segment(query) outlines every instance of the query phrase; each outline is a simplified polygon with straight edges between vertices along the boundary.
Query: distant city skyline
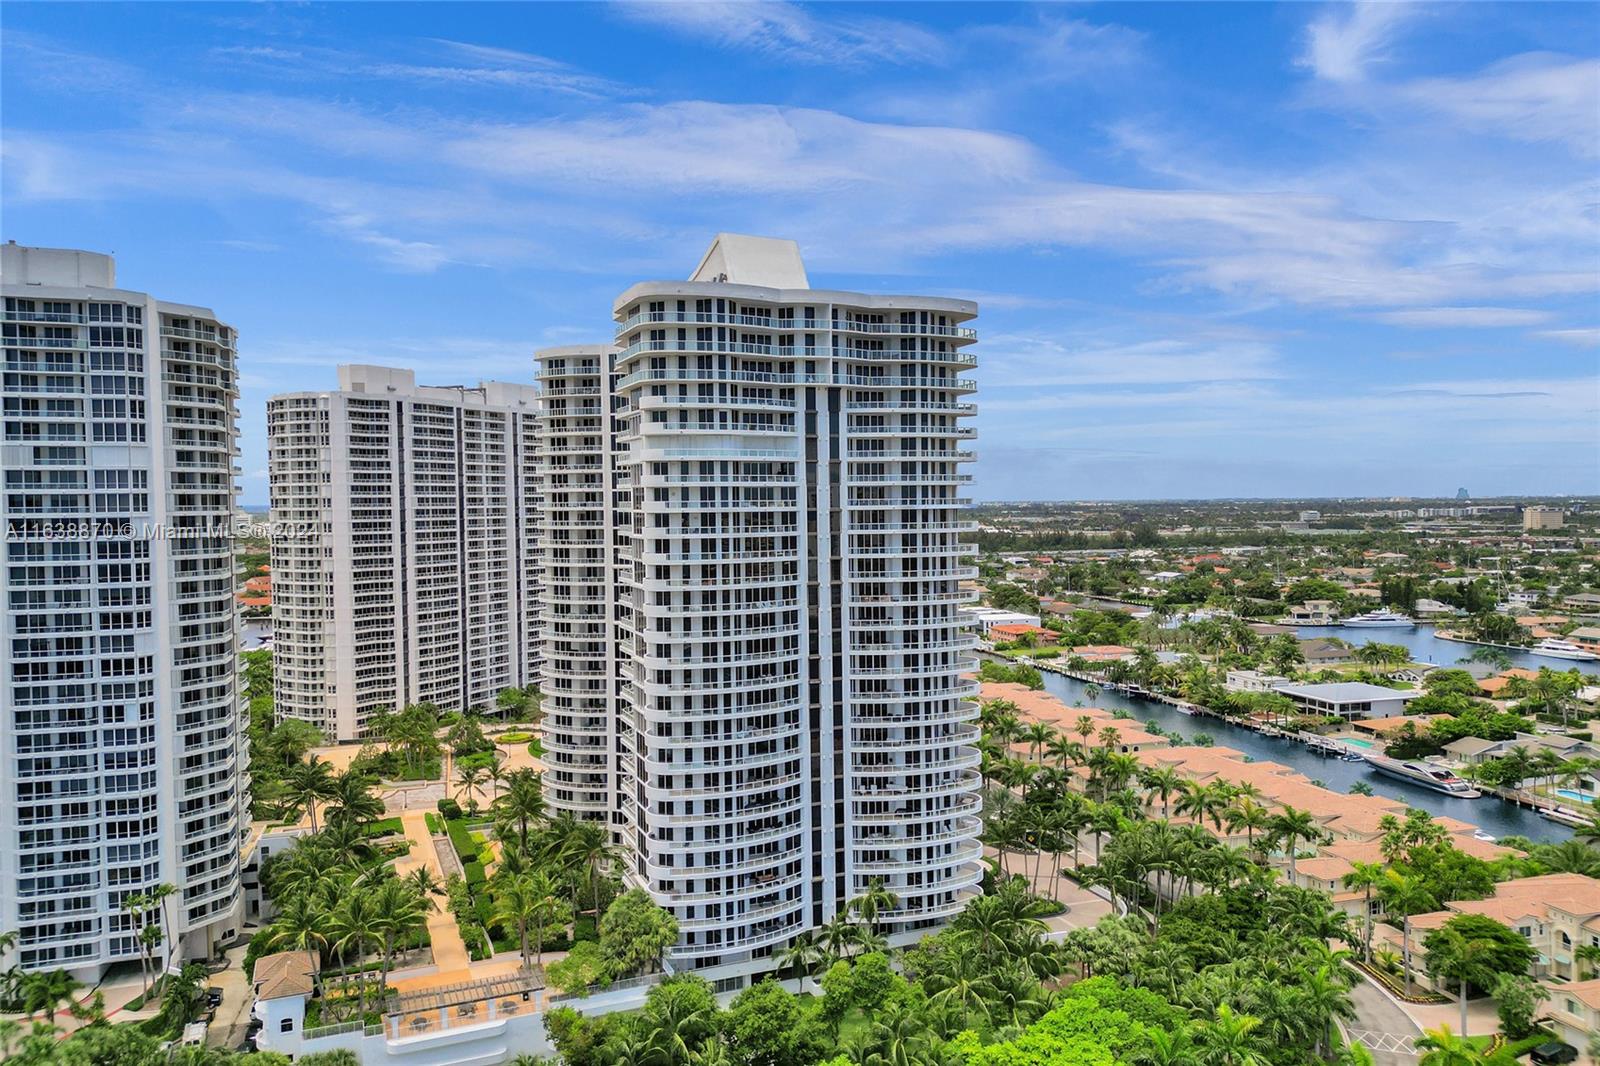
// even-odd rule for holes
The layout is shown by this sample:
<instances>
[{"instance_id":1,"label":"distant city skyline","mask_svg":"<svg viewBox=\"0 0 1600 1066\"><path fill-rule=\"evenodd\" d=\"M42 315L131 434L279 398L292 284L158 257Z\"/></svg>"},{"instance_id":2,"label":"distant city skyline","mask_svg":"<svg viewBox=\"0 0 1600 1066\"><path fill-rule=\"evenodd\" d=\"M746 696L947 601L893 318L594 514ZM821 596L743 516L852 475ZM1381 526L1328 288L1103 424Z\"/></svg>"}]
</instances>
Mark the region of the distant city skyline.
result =
<instances>
[{"instance_id":1,"label":"distant city skyline","mask_svg":"<svg viewBox=\"0 0 1600 1066\"><path fill-rule=\"evenodd\" d=\"M266 503L265 399L274 392L333 389L338 362L412 367L423 384L533 380L536 347L598 341L592 309L640 277L678 278L715 232L731 230L797 239L816 286L976 299L982 338L976 500L1430 497L1600 494L1600 217L1596 217L1600 30L1584 5L1003 5L707 5L205 6L10 6L3 48L5 234L19 243L110 252L140 288L225 308L240 332L242 501Z\"/></svg>"}]
</instances>

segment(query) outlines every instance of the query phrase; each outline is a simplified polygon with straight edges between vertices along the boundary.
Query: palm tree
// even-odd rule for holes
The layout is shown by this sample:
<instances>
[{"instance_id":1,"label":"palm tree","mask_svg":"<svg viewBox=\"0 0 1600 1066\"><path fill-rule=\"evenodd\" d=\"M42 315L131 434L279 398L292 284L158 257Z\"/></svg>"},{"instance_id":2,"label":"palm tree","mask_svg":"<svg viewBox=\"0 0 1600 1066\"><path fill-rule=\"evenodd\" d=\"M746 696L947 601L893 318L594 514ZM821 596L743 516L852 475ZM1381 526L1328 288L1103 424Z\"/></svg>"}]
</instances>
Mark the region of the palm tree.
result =
<instances>
[{"instance_id":1,"label":"palm tree","mask_svg":"<svg viewBox=\"0 0 1600 1066\"><path fill-rule=\"evenodd\" d=\"M866 924L869 932L876 935L876 919L882 911L892 910L899 905L899 897L889 889L882 878L878 877L870 880L866 891L849 902L847 909L854 909Z\"/></svg>"},{"instance_id":2,"label":"palm tree","mask_svg":"<svg viewBox=\"0 0 1600 1066\"><path fill-rule=\"evenodd\" d=\"M501 785L506 777L498 752L495 752L493 760L484 769L485 776L491 785L490 807L495 806L498 802Z\"/></svg>"},{"instance_id":3,"label":"palm tree","mask_svg":"<svg viewBox=\"0 0 1600 1066\"><path fill-rule=\"evenodd\" d=\"M786 969L790 970L796 979L796 995L801 993L803 978L811 973L816 965L824 959L825 953L813 930L804 930L793 939L780 955L777 964L780 971Z\"/></svg>"},{"instance_id":4,"label":"palm tree","mask_svg":"<svg viewBox=\"0 0 1600 1066\"><path fill-rule=\"evenodd\" d=\"M141 936L141 947L143 948L142 934L147 926L142 920L149 903L148 897L141 893L131 893L123 898L119 908L129 915L133 925L137 927L136 935ZM140 958L141 972L144 996L148 997L150 990L150 981L149 977L150 963L148 950L142 950Z\"/></svg>"},{"instance_id":5,"label":"palm tree","mask_svg":"<svg viewBox=\"0 0 1600 1066\"><path fill-rule=\"evenodd\" d=\"M1252 1034L1262 1023L1260 1018L1245 1014L1237 1014L1225 1002L1217 1007L1211 1019L1196 1022L1195 1026L1200 1052L1198 1059L1202 1066L1266 1066L1266 1060L1255 1051Z\"/></svg>"},{"instance_id":6,"label":"palm tree","mask_svg":"<svg viewBox=\"0 0 1600 1066\"><path fill-rule=\"evenodd\" d=\"M174 885L167 883L161 883L149 890L146 895L150 905L155 908L161 925L163 946L173 944L167 913L166 900L174 896L177 891ZM170 960L165 951L161 969L164 973L169 965Z\"/></svg>"},{"instance_id":7,"label":"palm tree","mask_svg":"<svg viewBox=\"0 0 1600 1066\"><path fill-rule=\"evenodd\" d=\"M385 809L382 801L372 794L373 778L369 775L353 771L346 771L332 780L326 797L329 801L326 813L326 820L330 826L336 823L361 826L381 816Z\"/></svg>"},{"instance_id":8,"label":"palm tree","mask_svg":"<svg viewBox=\"0 0 1600 1066\"><path fill-rule=\"evenodd\" d=\"M428 904L429 909L432 909L431 897L442 894L445 888L428 865L421 865L407 874L404 880L420 900Z\"/></svg>"},{"instance_id":9,"label":"palm tree","mask_svg":"<svg viewBox=\"0 0 1600 1066\"><path fill-rule=\"evenodd\" d=\"M1286 806L1271 821L1271 835L1274 840L1285 843L1288 856L1290 880L1295 877L1298 846L1300 842L1320 842L1328 836L1311 812Z\"/></svg>"},{"instance_id":10,"label":"palm tree","mask_svg":"<svg viewBox=\"0 0 1600 1066\"><path fill-rule=\"evenodd\" d=\"M539 775L530 769L519 769L506 775L507 790L502 800L502 806L506 815L516 821L518 828L518 837L525 850L528 844L530 824L536 824L544 818L546 807Z\"/></svg>"},{"instance_id":11,"label":"palm tree","mask_svg":"<svg viewBox=\"0 0 1600 1066\"><path fill-rule=\"evenodd\" d=\"M1199 1066L1196 1049L1186 1027L1180 1027L1171 1031L1152 1026L1146 1034L1146 1043L1144 1049L1136 1054L1134 1061L1138 1066Z\"/></svg>"},{"instance_id":12,"label":"palm tree","mask_svg":"<svg viewBox=\"0 0 1600 1066\"><path fill-rule=\"evenodd\" d=\"M611 843L608 829L602 825L592 822L573 822L560 848L565 857L576 865L586 868L591 887L591 900L596 921L600 916L600 894L603 876L603 872L620 861L619 853Z\"/></svg>"},{"instance_id":13,"label":"palm tree","mask_svg":"<svg viewBox=\"0 0 1600 1066\"><path fill-rule=\"evenodd\" d=\"M858 941L861 930L849 921L848 914L840 913L821 928L821 940L829 956L836 960L849 957L849 946Z\"/></svg>"},{"instance_id":14,"label":"palm tree","mask_svg":"<svg viewBox=\"0 0 1600 1066\"><path fill-rule=\"evenodd\" d=\"M1083 745L1087 748L1090 737L1094 735L1097 721L1091 716L1083 715L1077 718L1074 727L1075 732L1081 737Z\"/></svg>"},{"instance_id":15,"label":"palm tree","mask_svg":"<svg viewBox=\"0 0 1600 1066\"><path fill-rule=\"evenodd\" d=\"M375 930L381 941L380 997L387 993L387 980L396 945L407 941L425 925L427 909L412 887L397 879L390 879L381 883L377 891L375 903L381 916Z\"/></svg>"},{"instance_id":16,"label":"palm tree","mask_svg":"<svg viewBox=\"0 0 1600 1066\"><path fill-rule=\"evenodd\" d=\"M534 871L531 879L537 901L533 911L535 959L536 965L542 965L543 940L547 929L553 925L565 926L572 918L572 907L558 895L556 882L546 870Z\"/></svg>"},{"instance_id":17,"label":"palm tree","mask_svg":"<svg viewBox=\"0 0 1600 1066\"><path fill-rule=\"evenodd\" d=\"M1162 819L1169 818L1169 801L1172 794L1181 790L1184 780L1175 768L1163 766L1147 769L1141 776L1141 782L1148 791L1159 796L1162 802Z\"/></svg>"},{"instance_id":18,"label":"palm tree","mask_svg":"<svg viewBox=\"0 0 1600 1066\"><path fill-rule=\"evenodd\" d=\"M1296 977L1295 982L1299 992L1296 1004L1300 1011L1307 1012L1317 1021L1317 1055L1325 1059L1334 1042L1333 1027L1335 1020L1351 1021L1356 1017L1356 1011L1349 992L1356 978L1350 969L1335 961L1322 963L1314 968L1302 970ZM1337 958L1343 958L1345 953L1335 953Z\"/></svg>"},{"instance_id":19,"label":"palm tree","mask_svg":"<svg viewBox=\"0 0 1600 1066\"><path fill-rule=\"evenodd\" d=\"M465 797L464 803L470 808L475 809L478 805L475 793L484 777L484 771L482 767L471 765L460 765L457 770L456 781L458 788L457 797Z\"/></svg>"},{"instance_id":20,"label":"palm tree","mask_svg":"<svg viewBox=\"0 0 1600 1066\"><path fill-rule=\"evenodd\" d=\"M1402 952L1406 991L1410 996L1412 985L1411 944L1409 937L1411 916L1431 910L1437 906L1437 901L1421 878L1404 874L1391 868L1386 871L1384 880L1378 887L1378 897L1387 915L1399 914L1402 918Z\"/></svg>"},{"instance_id":21,"label":"palm tree","mask_svg":"<svg viewBox=\"0 0 1600 1066\"><path fill-rule=\"evenodd\" d=\"M268 945L273 948L283 950L308 950L320 952L328 946L328 938L325 931L327 915L320 903L309 895L294 895L285 900L272 925Z\"/></svg>"},{"instance_id":22,"label":"palm tree","mask_svg":"<svg viewBox=\"0 0 1600 1066\"><path fill-rule=\"evenodd\" d=\"M1433 976L1457 983L1462 1039L1468 1036L1467 998L1469 986L1475 982L1486 984L1492 982L1494 973L1489 964L1499 948L1494 942L1485 938L1465 936L1458 928L1448 922L1426 938L1426 963L1429 973Z\"/></svg>"},{"instance_id":23,"label":"palm tree","mask_svg":"<svg viewBox=\"0 0 1600 1066\"><path fill-rule=\"evenodd\" d=\"M318 832L316 805L317 801L331 797L334 787L334 781L331 766L314 753L307 759L290 767L283 777L291 795L295 797L299 805L309 812L312 832Z\"/></svg>"},{"instance_id":24,"label":"palm tree","mask_svg":"<svg viewBox=\"0 0 1600 1066\"><path fill-rule=\"evenodd\" d=\"M344 969L346 956L351 953L358 963L368 947L377 942L380 917L376 909L376 895L367 891L354 891L343 897L327 918L327 935L338 960L339 969ZM365 1017L367 981L364 973L358 979L359 1016Z\"/></svg>"},{"instance_id":25,"label":"palm tree","mask_svg":"<svg viewBox=\"0 0 1600 1066\"><path fill-rule=\"evenodd\" d=\"M70 1001L82 985L63 969L25 973L21 979L24 1014L44 1013L49 1024L53 1025L56 1013L63 1001Z\"/></svg>"},{"instance_id":26,"label":"palm tree","mask_svg":"<svg viewBox=\"0 0 1600 1066\"><path fill-rule=\"evenodd\" d=\"M1363 914L1364 918L1364 933L1363 938L1364 956L1369 964L1372 960L1372 942L1373 924L1372 901L1374 888L1381 885L1385 877L1385 867L1381 863L1352 862L1353 870L1342 878L1344 888L1364 890Z\"/></svg>"},{"instance_id":27,"label":"palm tree","mask_svg":"<svg viewBox=\"0 0 1600 1066\"><path fill-rule=\"evenodd\" d=\"M1030 753L1034 761L1038 761L1042 748L1056 736L1056 732L1047 724L1040 722L1036 722L1025 728L1022 737L1030 746Z\"/></svg>"},{"instance_id":28,"label":"palm tree","mask_svg":"<svg viewBox=\"0 0 1600 1066\"><path fill-rule=\"evenodd\" d=\"M516 929L523 968L531 969L530 959L529 926L538 920L537 912L541 899L531 877L525 875L500 885L494 894L493 921L503 927Z\"/></svg>"},{"instance_id":29,"label":"palm tree","mask_svg":"<svg viewBox=\"0 0 1600 1066\"><path fill-rule=\"evenodd\" d=\"M1425 1035L1415 1041L1416 1048L1422 1053L1418 1066L1485 1066L1488 1060L1482 1051L1464 1036L1458 1036L1452 1033L1448 1025L1441 1025L1436 1029L1426 1030Z\"/></svg>"},{"instance_id":30,"label":"palm tree","mask_svg":"<svg viewBox=\"0 0 1600 1066\"><path fill-rule=\"evenodd\" d=\"M1268 809L1248 796L1244 796L1236 801L1222 817L1230 833L1235 833L1241 828L1245 828L1247 835L1247 849L1254 851L1256 843L1256 833L1268 830L1272 823L1272 815Z\"/></svg>"}]
</instances>

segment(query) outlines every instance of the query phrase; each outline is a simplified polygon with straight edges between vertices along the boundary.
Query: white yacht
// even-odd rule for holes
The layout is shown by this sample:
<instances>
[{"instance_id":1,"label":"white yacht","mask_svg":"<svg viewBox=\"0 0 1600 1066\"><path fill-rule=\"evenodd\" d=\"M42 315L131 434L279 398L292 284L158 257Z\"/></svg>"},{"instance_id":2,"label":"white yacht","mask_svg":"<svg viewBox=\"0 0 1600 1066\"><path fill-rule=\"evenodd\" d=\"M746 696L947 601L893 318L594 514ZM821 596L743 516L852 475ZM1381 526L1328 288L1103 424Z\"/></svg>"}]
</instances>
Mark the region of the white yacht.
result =
<instances>
[{"instance_id":1,"label":"white yacht","mask_svg":"<svg viewBox=\"0 0 1600 1066\"><path fill-rule=\"evenodd\" d=\"M1380 773L1443 793L1461 798L1478 798L1482 794L1471 783L1455 776L1448 768L1435 764L1412 761L1404 762L1368 752L1364 757L1365 761Z\"/></svg>"},{"instance_id":2,"label":"white yacht","mask_svg":"<svg viewBox=\"0 0 1600 1066\"><path fill-rule=\"evenodd\" d=\"M1583 661L1600 661L1600 654L1587 650L1572 642L1556 638L1547 638L1527 649L1536 655Z\"/></svg>"},{"instance_id":3,"label":"white yacht","mask_svg":"<svg viewBox=\"0 0 1600 1066\"><path fill-rule=\"evenodd\" d=\"M1412 618L1394 612L1377 610L1343 620L1340 625L1344 627L1357 628L1408 628L1415 627L1416 623Z\"/></svg>"}]
</instances>

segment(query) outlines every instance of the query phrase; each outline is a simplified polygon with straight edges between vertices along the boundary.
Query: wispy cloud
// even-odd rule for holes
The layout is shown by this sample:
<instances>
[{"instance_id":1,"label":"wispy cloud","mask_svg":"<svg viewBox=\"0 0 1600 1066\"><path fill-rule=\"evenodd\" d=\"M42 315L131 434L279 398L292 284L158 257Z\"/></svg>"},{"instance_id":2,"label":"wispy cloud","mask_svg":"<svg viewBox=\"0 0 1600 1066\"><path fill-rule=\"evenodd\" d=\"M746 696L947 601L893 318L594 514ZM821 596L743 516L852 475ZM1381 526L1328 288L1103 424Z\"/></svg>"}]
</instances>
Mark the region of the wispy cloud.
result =
<instances>
[{"instance_id":1,"label":"wispy cloud","mask_svg":"<svg viewBox=\"0 0 1600 1066\"><path fill-rule=\"evenodd\" d=\"M1397 30L1422 10L1419 4L1396 2L1357 2L1328 8L1309 24L1300 63L1320 78L1337 83L1358 82L1366 77L1370 67L1384 60Z\"/></svg>"},{"instance_id":2,"label":"wispy cloud","mask_svg":"<svg viewBox=\"0 0 1600 1066\"><path fill-rule=\"evenodd\" d=\"M1580 328L1551 329L1535 331L1532 335L1538 338L1581 348L1600 348L1600 328L1588 327Z\"/></svg>"},{"instance_id":3,"label":"wispy cloud","mask_svg":"<svg viewBox=\"0 0 1600 1066\"><path fill-rule=\"evenodd\" d=\"M666 30L700 43L814 65L855 66L871 61L895 63L935 63L947 56L946 42L937 34L914 23L879 17L840 13L850 9L823 5L819 13L783 0L744 3L737 0L671 0L660 2L641 1L619 4L614 9L633 21Z\"/></svg>"},{"instance_id":4,"label":"wispy cloud","mask_svg":"<svg viewBox=\"0 0 1600 1066\"><path fill-rule=\"evenodd\" d=\"M1487 132L1523 141L1560 143L1582 155L1592 157L1600 153L1600 60L1541 53L1511 57L1472 77L1419 79L1397 86L1396 95L1420 108L1449 119L1466 129Z\"/></svg>"},{"instance_id":5,"label":"wispy cloud","mask_svg":"<svg viewBox=\"0 0 1600 1066\"><path fill-rule=\"evenodd\" d=\"M1495 307L1433 307L1380 313L1374 317L1378 320L1394 325L1419 328L1462 327L1508 327L1533 325L1548 321L1551 317L1549 313L1535 310Z\"/></svg>"}]
</instances>

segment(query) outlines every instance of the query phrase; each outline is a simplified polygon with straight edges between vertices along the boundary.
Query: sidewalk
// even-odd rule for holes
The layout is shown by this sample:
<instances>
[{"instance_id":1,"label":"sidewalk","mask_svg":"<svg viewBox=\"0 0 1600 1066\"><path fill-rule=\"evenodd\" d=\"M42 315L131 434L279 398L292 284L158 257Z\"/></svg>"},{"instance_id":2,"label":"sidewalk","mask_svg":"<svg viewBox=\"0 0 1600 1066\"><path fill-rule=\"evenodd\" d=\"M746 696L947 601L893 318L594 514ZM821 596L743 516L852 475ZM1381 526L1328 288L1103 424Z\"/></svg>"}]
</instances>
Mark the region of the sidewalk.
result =
<instances>
[{"instance_id":1,"label":"sidewalk","mask_svg":"<svg viewBox=\"0 0 1600 1066\"><path fill-rule=\"evenodd\" d=\"M427 901L431 904L427 924L432 947L432 955L440 977L450 976L439 983L469 980L472 975L468 972L470 960L455 919L444 906L442 898L434 897ZM403 877L423 865L430 868L436 878L442 882L444 877L436 850L422 811L408 811L400 816L405 833L412 846L410 852L395 863L396 875Z\"/></svg>"}]
</instances>

